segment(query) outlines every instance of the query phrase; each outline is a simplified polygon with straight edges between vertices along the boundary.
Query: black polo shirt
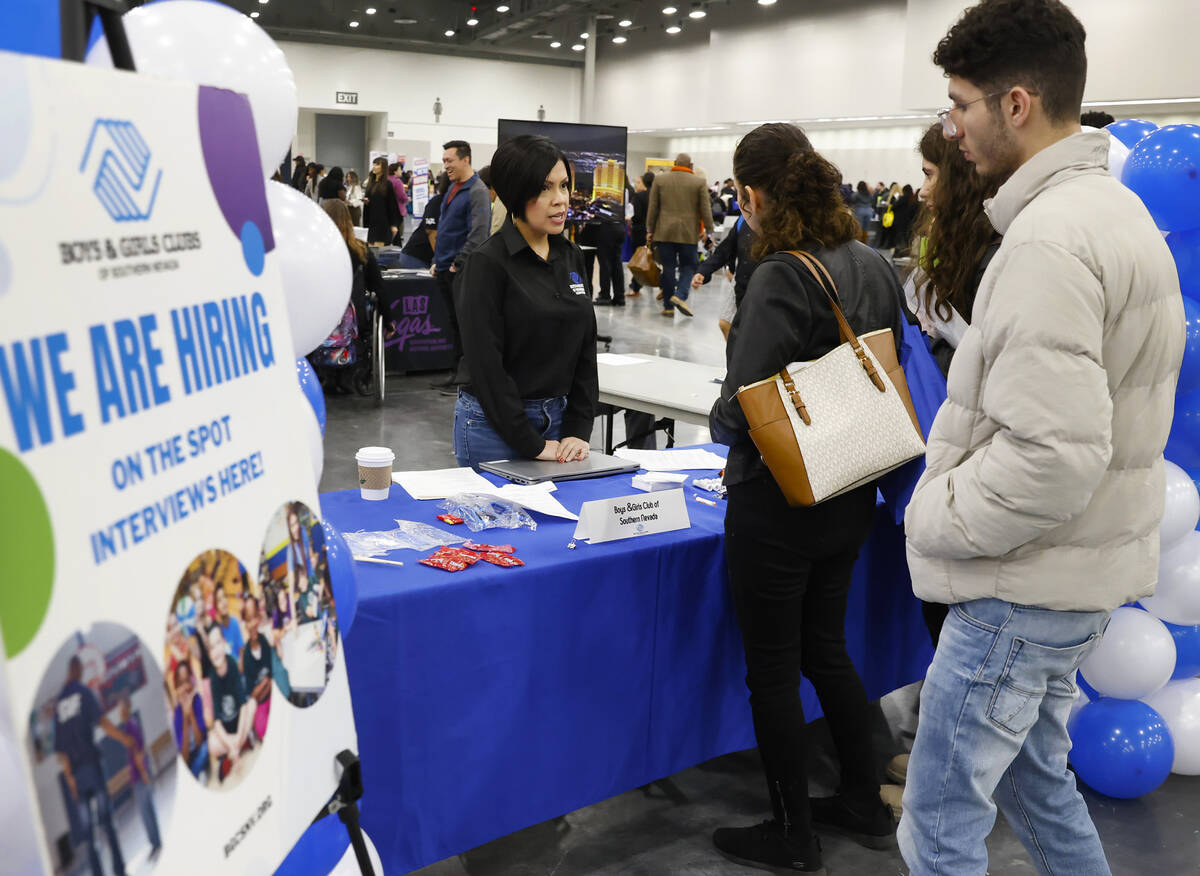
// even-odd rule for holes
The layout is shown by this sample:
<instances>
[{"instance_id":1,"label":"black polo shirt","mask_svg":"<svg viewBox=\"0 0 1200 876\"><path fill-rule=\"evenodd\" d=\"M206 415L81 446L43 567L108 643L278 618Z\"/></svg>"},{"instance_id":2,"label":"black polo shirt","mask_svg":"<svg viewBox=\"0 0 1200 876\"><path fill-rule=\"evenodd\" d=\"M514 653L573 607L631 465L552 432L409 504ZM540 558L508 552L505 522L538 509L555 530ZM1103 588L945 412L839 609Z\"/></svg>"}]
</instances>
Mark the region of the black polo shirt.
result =
<instances>
[{"instance_id":1,"label":"black polo shirt","mask_svg":"<svg viewBox=\"0 0 1200 876\"><path fill-rule=\"evenodd\" d=\"M510 219L467 258L455 290L455 303L471 382L465 389L478 398L493 429L514 449L531 459L542 451L545 441L524 415L523 400L567 396L562 436L590 439L598 394L596 359L596 325L590 285L581 251L562 235L551 235L547 260L533 251Z\"/></svg>"}]
</instances>

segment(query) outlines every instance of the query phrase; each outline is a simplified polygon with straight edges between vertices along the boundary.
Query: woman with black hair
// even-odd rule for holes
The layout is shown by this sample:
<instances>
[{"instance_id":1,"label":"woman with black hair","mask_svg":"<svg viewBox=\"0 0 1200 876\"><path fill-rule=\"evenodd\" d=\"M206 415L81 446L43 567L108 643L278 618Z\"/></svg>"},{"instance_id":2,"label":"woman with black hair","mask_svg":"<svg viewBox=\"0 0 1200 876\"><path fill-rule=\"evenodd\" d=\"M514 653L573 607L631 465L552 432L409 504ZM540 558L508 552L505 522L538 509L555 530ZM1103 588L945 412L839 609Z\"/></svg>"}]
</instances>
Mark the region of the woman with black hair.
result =
<instances>
[{"instance_id":1,"label":"woman with black hair","mask_svg":"<svg viewBox=\"0 0 1200 876\"><path fill-rule=\"evenodd\" d=\"M454 419L454 449L459 465L477 467L481 462L514 458L572 461L587 457L597 399L596 325L582 251L563 235L570 195L570 166L560 146L544 136L521 135L499 146L491 161L492 185L509 210L509 220L467 258L455 294L470 382L459 390Z\"/></svg>"},{"instance_id":2,"label":"woman with black hair","mask_svg":"<svg viewBox=\"0 0 1200 876\"><path fill-rule=\"evenodd\" d=\"M334 166L320 182L318 186L318 204L323 203L328 200L346 200L346 188L342 168Z\"/></svg>"},{"instance_id":3,"label":"woman with black hair","mask_svg":"<svg viewBox=\"0 0 1200 876\"><path fill-rule=\"evenodd\" d=\"M862 682L847 653L843 629L849 589L857 554L869 535L875 511L875 481L810 507L791 508L759 455L737 397L738 388L772 376L791 363L816 360L841 344L836 318L824 291L789 250L803 250L819 259L834 280L845 315L856 335L888 327L901 338L901 290L891 267L882 256L859 241L860 227L840 194L841 172L814 150L802 130L790 124L765 124L745 136L734 153L734 170L743 217L758 238L752 253L759 261L731 328L727 349L727 375L709 417L713 439L731 446L724 478L728 493L724 544L734 604L743 637L752 716L775 818L755 827L718 829L713 844L730 859L755 867L824 872L814 822L843 832L870 849L895 845L892 817L880 800L869 705ZM809 800L804 715L798 688L804 676L813 683L832 733L841 767L841 787L834 797Z\"/></svg>"},{"instance_id":4,"label":"woman with black hair","mask_svg":"<svg viewBox=\"0 0 1200 876\"><path fill-rule=\"evenodd\" d=\"M395 192L388 177L386 160L378 157L373 164L371 176L363 199L364 203L363 221L368 230L368 242L372 245L391 245L402 222L396 201Z\"/></svg>"}]
</instances>

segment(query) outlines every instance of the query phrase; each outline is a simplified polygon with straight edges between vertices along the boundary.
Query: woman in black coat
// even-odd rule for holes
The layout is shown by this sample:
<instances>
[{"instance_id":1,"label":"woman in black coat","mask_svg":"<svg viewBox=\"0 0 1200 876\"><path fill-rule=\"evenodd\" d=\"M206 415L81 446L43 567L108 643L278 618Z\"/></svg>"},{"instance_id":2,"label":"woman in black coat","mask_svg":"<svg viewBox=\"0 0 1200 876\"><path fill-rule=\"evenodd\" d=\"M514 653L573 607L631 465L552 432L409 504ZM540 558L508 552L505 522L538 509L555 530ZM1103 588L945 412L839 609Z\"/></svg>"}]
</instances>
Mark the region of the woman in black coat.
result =
<instances>
[{"instance_id":1,"label":"woman in black coat","mask_svg":"<svg viewBox=\"0 0 1200 876\"><path fill-rule=\"evenodd\" d=\"M383 159L378 159L374 165L364 198L363 221L368 230L368 244L382 246L389 245L393 242L402 222L397 204L393 187L387 175L387 165Z\"/></svg>"}]
</instances>

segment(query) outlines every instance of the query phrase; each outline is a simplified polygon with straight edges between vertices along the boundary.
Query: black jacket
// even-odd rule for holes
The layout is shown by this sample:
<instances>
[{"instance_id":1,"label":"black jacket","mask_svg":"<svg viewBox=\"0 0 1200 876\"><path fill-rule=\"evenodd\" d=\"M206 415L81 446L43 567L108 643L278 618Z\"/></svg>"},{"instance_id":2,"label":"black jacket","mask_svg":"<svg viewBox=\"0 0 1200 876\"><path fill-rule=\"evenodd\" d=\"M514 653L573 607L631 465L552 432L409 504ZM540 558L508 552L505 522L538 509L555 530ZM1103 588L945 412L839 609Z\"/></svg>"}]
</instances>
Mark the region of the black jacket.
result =
<instances>
[{"instance_id":1,"label":"black jacket","mask_svg":"<svg viewBox=\"0 0 1200 876\"><path fill-rule=\"evenodd\" d=\"M704 283L708 283L717 270L728 267L734 271L734 288L736 305L740 306L748 288L751 276L758 264L752 257L751 253L756 237L752 229L743 221L739 221L729 232L709 257L700 264L699 273L704 274Z\"/></svg>"},{"instance_id":2,"label":"black jacket","mask_svg":"<svg viewBox=\"0 0 1200 876\"><path fill-rule=\"evenodd\" d=\"M721 392L710 413L710 429L713 439L730 447L724 482L730 485L770 475L748 433L748 424L735 395L739 388L774 375L790 363L817 359L841 344L837 323L824 291L792 255L777 253L760 262L752 275L746 295L733 321L727 348L727 373ZM833 277L848 322L857 335L888 327L892 329L898 348L903 326L902 291L892 266L876 251L854 240L832 250L811 249Z\"/></svg>"}]
</instances>

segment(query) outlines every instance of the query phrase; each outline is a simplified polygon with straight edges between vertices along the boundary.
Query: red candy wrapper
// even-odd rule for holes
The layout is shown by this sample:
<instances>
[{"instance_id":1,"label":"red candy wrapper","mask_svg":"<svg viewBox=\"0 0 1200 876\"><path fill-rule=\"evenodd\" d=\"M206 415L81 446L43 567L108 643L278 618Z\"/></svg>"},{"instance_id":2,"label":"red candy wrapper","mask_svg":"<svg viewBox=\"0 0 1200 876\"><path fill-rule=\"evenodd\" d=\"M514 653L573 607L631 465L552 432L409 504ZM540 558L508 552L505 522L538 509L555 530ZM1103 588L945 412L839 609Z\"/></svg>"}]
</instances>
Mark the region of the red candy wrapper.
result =
<instances>
[{"instance_id":1,"label":"red candy wrapper","mask_svg":"<svg viewBox=\"0 0 1200 876\"><path fill-rule=\"evenodd\" d=\"M457 572L465 570L470 564L464 562L453 558L435 555L419 560L420 565L421 564L451 572Z\"/></svg>"},{"instance_id":2,"label":"red candy wrapper","mask_svg":"<svg viewBox=\"0 0 1200 876\"><path fill-rule=\"evenodd\" d=\"M463 523L462 519L453 515L447 514L437 514L437 519L447 524L453 525Z\"/></svg>"},{"instance_id":3,"label":"red candy wrapper","mask_svg":"<svg viewBox=\"0 0 1200 876\"><path fill-rule=\"evenodd\" d=\"M477 544L471 541L468 541L461 545L462 548L480 553L515 554L515 548L511 545L495 545Z\"/></svg>"},{"instance_id":4,"label":"red candy wrapper","mask_svg":"<svg viewBox=\"0 0 1200 876\"><path fill-rule=\"evenodd\" d=\"M479 560L479 555L473 552L454 547L443 546L431 556L438 558L452 559L456 561L466 563L469 567Z\"/></svg>"},{"instance_id":5,"label":"red candy wrapper","mask_svg":"<svg viewBox=\"0 0 1200 876\"><path fill-rule=\"evenodd\" d=\"M525 566L524 562L518 558L508 553L490 552L480 553L479 558L484 561L502 567L508 567Z\"/></svg>"}]
</instances>

